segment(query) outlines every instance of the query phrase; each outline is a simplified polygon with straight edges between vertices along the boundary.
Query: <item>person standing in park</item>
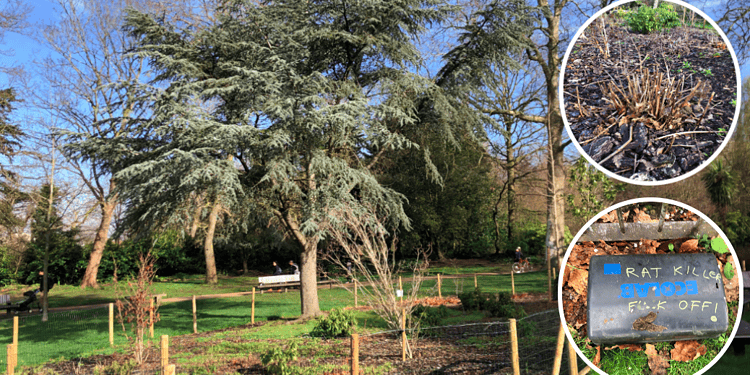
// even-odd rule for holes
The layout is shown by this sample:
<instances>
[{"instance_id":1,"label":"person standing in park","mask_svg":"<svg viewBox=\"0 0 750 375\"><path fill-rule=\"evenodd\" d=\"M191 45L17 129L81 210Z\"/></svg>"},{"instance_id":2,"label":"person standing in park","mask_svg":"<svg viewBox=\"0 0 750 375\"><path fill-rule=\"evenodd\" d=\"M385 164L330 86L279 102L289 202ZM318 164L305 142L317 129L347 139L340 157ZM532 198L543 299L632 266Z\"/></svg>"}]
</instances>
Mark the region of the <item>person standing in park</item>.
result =
<instances>
[{"instance_id":1,"label":"person standing in park","mask_svg":"<svg viewBox=\"0 0 750 375\"><path fill-rule=\"evenodd\" d=\"M290 259L289 264L291 268L291 274L295 275L299 275L300 274L299 267L292 259L291 261Z\"/></svg>"},{"instance_id":2,"label":"person standing in park","mask_svg":"<svg viewBox=\"0 0 750 375\"><path fill-rule=\"evenodd\" d=\"M273 263L274 270L273 275L275 276L280 275L282 274L282 270L275 260Z\"/></svg>"}]
</instances>

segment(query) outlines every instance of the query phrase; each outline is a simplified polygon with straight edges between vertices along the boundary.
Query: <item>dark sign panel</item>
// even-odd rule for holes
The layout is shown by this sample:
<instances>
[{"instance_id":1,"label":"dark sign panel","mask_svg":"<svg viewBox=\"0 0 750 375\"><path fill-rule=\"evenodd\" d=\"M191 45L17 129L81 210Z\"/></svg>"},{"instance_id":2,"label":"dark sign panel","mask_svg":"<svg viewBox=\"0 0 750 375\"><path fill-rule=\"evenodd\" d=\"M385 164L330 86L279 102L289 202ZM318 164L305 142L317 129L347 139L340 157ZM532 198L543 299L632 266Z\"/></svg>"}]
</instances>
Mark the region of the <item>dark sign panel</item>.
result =
<instances>
[{"instance_id":1,"label":"dark sign panel","mask_svg":"<svg viewBox=\"0 0 750 375\"><path fill-rule=\"evenodd\" d=\"M673 254L669 255L649 255L593 256L590 261L588 287L588 326L589 338L595 343L634 343L681 340L716 337L727 331L728 318L722 278L715 255L709 254Z\"/></svg>"}]
</instances>

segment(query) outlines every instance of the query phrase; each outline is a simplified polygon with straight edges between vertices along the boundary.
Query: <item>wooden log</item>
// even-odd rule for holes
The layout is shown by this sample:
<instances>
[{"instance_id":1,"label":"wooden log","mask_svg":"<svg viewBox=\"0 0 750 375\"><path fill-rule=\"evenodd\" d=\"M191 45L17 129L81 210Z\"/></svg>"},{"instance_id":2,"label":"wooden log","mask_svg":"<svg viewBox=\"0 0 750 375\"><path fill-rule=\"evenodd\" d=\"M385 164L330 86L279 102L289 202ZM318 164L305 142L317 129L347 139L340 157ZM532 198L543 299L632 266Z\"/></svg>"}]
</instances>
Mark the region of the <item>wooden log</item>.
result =
<instances>
[{"instance_id":1,"label":"wooden log","mask_svg":"<svg viewBox=\"0 0 750 375\"><path fill-rule=\"evenodd\" d=\"M437 282L439 298L442 298L441 287L441 274L437 274Z\"/></svg>"},{"instance_id":2,"label":"wooden log","mask_svg":"<svg viewBox=\"0 0 750 375\"><path fill-rule=\"evenodd\" d=\"M560 323L560 326L557 339L557 343L554 360L553 366L553 370L552 375L558 375L560 374L562 358L563 354L563 350L565 342L565 335L562 323Z\"/></svg>"},{"instance_id":3,"label":"wooden log","mask_svg":"<svg viewBox=\"0 0 750 375\"><path fill-rule=\"evenodd\" d=\"M519 355L518 344L516 321L515 319L509 319L510 327L511 352L512 365L513 373L515 375L520 375Z\"/></svg>"},{"instance_id":4,"label":"wooden log","mask_svg":"<svg viewBox=\"0 0 750 375\"><path fill-rule=\"evenodd\" d=\"M406 318L405 309L402 308L402 319L401 323L402 335L402 361L406 361L406 350L407 344L406 339L407 341L406 328Z\"/></svg>"},{"instance_id":5,"label":"wooden log","mask_svg":"<svg viewBox=\"0 0 750 375\"><path fill-rule=\"evenodd\" d=\"M109 303L109 338L110 346L114 346L114 303Z\"/></svg>"},{"instance_id":6,"label":"wooden log","mask_svg":"<svg viewBox=\"0 0 750 375\"><path fill-rule=\"evenodd\" d=\"M12 344L18 344L19 321L19 317L14 315L13 320L13 335Z\"/></svg>"},{"instance_id":7,"label":"wooden log","mask_svg":"<svg viewBox=\"0 0 750 375\"><path fill-rule=\"evenodd\" d=\"M251 324L254 324L255 320L255 316L254 318L255 312L255 287L252 288L252 293L251 312Z\"/></svg>"},{"instance_id":8,"label":"wooden log","mask_svg":"<svg viewBox=\"0 0 750 375\"><path fill-rule=\"evenodd\" d=\"M153 320L154 314L154 300L150 298L149 318L149 334L150 338L154 338L154 318Z\"/></svg>"},{"instance_id":9,"label":"wooden log","mask_svg":"<svg viewBox=\"0 0 750 375\"><path fill-rule=\"evenodd\" d=\"M194 294L192 297L192 303L193 323L193 329L194 333L198 333L197 328L197 308L196 297Z\"/></svg>"},{"instance_id":10,"label":"wooden log","mask_svg":"<svg viewBox=\"0 0 750 375\"><path fill-rule=\"evenodd\" d=\"M570 368L570 374L578 374L578 366L577 359L578 359L574 346L575 344L571 339L568 343L569 364Z\"/></svg>"},{"instance_id":11,"label":"wooden log","mask_svg":"<svg viewBox=\"0 0 750 375\"><path fill-rule=\"evenodd\" d=\"M359 375L359 335L355 333L351 335L351 375Z\"/></svg>"},{"instance_id":12,"label":"wooden log","mask_svg":"<svg viewBox=\"0 0 750 375\"><path fill-rule=\"evenodd\" d=\"M168 335L162 335L160 345L161 343L161 366L162 372L166 373L168 365L169 365L169 340Z\"/></svg>"}]
</instances>

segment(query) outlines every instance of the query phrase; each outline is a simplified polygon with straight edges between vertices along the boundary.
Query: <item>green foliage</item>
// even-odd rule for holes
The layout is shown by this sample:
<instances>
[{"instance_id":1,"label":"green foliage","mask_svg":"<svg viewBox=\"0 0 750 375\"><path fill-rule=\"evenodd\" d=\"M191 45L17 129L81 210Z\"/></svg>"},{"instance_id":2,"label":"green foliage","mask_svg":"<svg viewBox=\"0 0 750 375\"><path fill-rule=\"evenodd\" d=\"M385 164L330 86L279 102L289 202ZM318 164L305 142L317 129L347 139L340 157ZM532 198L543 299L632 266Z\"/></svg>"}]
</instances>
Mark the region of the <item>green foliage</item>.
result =
<instances>
[{"instance_id":1,"label":"green foliage","mask_svg":"<svg viewBox=\"0 0 750 375\"><path fill-rule=\"evenodd\" d=\"M726 222L722 229L725 232L730 243L737 247L749 244L750 242L750 216L743 214L739 211L732 211L727 214Z\"/></svg>"},{"instance_id":2,"label":"green foliage","mask_svg":"<svg viewBox=\"0 0 750 375\"><path fill-rule=\"evenodd\" d=\"M13 89L10 88L0 90L0 155L4 155L9 157L13 155L15 151L20 145L18 141L19 137L23 135L18 126L10 123L9 116L14 109L12 104L18 100ZM0 175L4 171L2 163L0 165Z\"/></svg>"},{"instance_id":3,"label":"green foliage","mask_svg":"<svg viewBox=\"0 0 750 375\"><path fill-rule=\"evenodd\" d=\"M51 208L49 199L51 192L50 186L45 184L41 188L39 194L40 198L33 215L33 221L31 225L32 239L24 255L23 267L19 270L18 282L29 284L36 282L38 272L43 270L45 254L48 250L49 258L48 273L61 284L73 284L80 281L86 266L81 267L80 262L83 257L84 250L76 238L78 231L74 229L67 230L63 229L62 219L57 210L57 188L54 193Z\"/></svg>"},{"instance_id":4,"label":"green foliage","mask_svg":"<svg viewBox=\"0 0 750 375\"><path fill-rule=\"evenodd\" d=\"M344 310L340 308L333 308L327 316L320 318L317 324L311 332L310 335L314 337L326 337L328 338L349 336L357 328L357 322L353 312L348 310Z\"/></svg>"},{"instance_id":5,"label":"green foliage","mask_svg":"<svg viewBox=\"0 0 750 375\"><path fill-rule=\"evenodd\" d=\"M521 306L518 306L513 303L509 294L502 292L496 294L492 293L482 293L479 287L473 291L457 295L461 301L462 306L467 310L485 310L490 316L497 317L502 317L521 318L527 315Z\"/></svg>"},{"instance_id":6,"label":"green foliage","mask_svg":"<svg viewBox=\"0 0 750 375\"><path fill-rule=\"evenodd\" d=\"M128 375L132 374L134 370L138 367L137 363L132 359L131 359L126 362L122 363L115 361L99 370L95 373L103 375Z\"/></svg>"},{"instance_id":7,"label":"green foliage","mask_svg":"<svg viewBox=\"0 0 750 375\"><path fill-rule=\"evenodd\" d=\"M292 342L285 350L279 347L274 348L261 355L261 360L266 369L269 374L278 375L288 375L292 374L293 367L290 362L296 361L299 355L297 342Z\"/></svg>"},{"instance_id":8,"label":"green foliage","mask_svg":"<svg viewBox=\"0 0 750 375\"><path fill-rule=\"evenodd\" d=\"M626 184L617 183L610 179L602 172L594 168L587 162L585 158L580 157L570 170L570 183L577 192L577 194L568 194L566 198L567 204L567 211L576 217L587 218L591 217L610 205L616 197L617 193L624 191Z\"/></svg>"},{"instance_id":9,"label":"green foliage","mask_svg":"<svg viewBox=\"0 0 750 375\"><path fill-rule=\"evenodd\" d=\"M655 9L645 5L641 5L636 12L630 13L627 19L628 25L634 31L643 34L647 34L656 31L673 28L680 25L680 21L673 5L663 2Z\"/></svg>"},{"instance_id":10,"label":"green foliage","mask_svg":"<svg viewBox=\"0 0 750 375\"><path fill-rule=\"evenodd\" d=\"M445 305L441 305L438 307L431 307L420 304L414 307L412 314L416 319L420 321L422 325L427 326L435 326L440 325L442 320L449 315L447 307Z\"/></svg>"},{"instance_id":11,"label":"green foliage","mask_svg":"<svg viewBox=\"0 0 750 375\"><path fill-rule=\"evenodd\" d=\"M712 202L718 206L725 207L731 203L732 196L736 188L736 178L730 166L725 164L722 159L718 159L711 164L706 173L702 176L702 180Z\"/></svg>"},{"instance_id":12,"label":"green foliage","mask_svg":"<svg viewBox=\"0 0 750 375\"><path fill-rule=\"evenodd\" d=\"M728 279L732 279L734 276L734 271L733 266L731 262L727 262L724 267L724 276Z\"/></svg>"},{"instance_id":13,"label":"green foliage","mask_svg":"<svg viewBox=\"0 0 750 375\"><path fill-rule=\"evenodd\" d=\"M670 243L668 246L669 251L674 252L674 244Z\"/></svg>"},{"instance_id":14,"label":"green foliage","mask_svg":"<svg viewBox=\"0 0 750 375\"><path fill-rule=\"evenodd\" d=\"M723 254L728 252L729 251L728 247L725 242L722 238L717 236L710 241L710 246L713 251Z\"/></svg>"}]
</instances>

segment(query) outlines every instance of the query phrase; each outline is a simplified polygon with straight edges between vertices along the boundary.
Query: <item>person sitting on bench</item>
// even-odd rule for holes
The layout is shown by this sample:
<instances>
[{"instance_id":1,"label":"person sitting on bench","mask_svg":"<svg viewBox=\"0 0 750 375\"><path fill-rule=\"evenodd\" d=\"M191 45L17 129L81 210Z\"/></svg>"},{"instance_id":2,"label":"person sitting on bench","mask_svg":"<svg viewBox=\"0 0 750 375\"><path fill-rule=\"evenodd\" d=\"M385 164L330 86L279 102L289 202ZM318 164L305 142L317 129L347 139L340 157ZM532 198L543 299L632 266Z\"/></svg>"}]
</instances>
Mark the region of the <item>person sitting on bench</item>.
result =
<instances>
[{"instance_id":1,"label":"person sitting on bench","mask_svg":"<svg viewBox=\"0 0 750 375\"><path fill-rule=\"evenodd\" d=\"M42 310L38 300L37 295L43 291L44 285L44 271L39 271L37 279L39 283L39 287L36 289L27 291L22 294L28 298L19 304L19 311L25 311L30 310L30 304L36 301L40 311ZM48 284L47 291L51 290L55 283L52 277L48 274L47 279Z\"/></svg>"}]
</instances>

